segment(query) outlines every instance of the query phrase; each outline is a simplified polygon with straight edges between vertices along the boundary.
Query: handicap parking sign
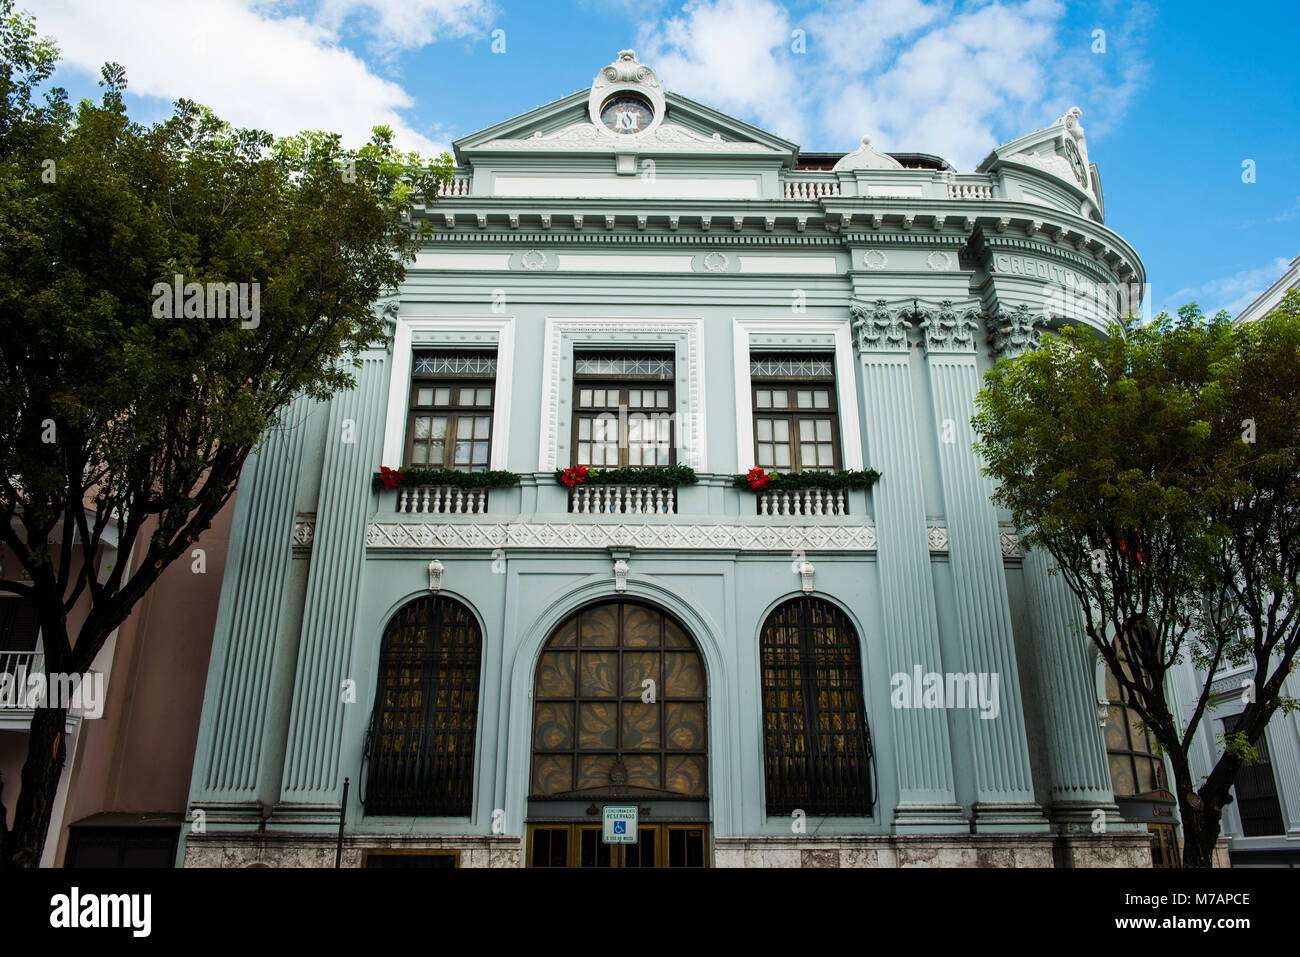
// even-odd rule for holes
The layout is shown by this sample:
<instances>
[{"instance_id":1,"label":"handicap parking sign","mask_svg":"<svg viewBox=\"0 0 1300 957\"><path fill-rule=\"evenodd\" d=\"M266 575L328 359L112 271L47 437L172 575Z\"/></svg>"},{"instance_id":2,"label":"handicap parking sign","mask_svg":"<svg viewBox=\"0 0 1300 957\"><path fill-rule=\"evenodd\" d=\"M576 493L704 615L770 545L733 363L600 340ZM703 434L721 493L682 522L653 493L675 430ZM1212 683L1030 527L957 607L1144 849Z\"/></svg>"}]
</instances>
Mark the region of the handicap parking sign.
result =
<instances>
[{"instance_id":1,"label":"handicap parking sign","mask_svg":"<svg viewBox=\"0 0 1300 957\"><path fill-rule=\"evenodd\" d=\"M634 805L628 806L610 806L603 806L603 842L607 844L625 843L630 844L637 844L638 807Z\"/></svg>"}]
</instances>

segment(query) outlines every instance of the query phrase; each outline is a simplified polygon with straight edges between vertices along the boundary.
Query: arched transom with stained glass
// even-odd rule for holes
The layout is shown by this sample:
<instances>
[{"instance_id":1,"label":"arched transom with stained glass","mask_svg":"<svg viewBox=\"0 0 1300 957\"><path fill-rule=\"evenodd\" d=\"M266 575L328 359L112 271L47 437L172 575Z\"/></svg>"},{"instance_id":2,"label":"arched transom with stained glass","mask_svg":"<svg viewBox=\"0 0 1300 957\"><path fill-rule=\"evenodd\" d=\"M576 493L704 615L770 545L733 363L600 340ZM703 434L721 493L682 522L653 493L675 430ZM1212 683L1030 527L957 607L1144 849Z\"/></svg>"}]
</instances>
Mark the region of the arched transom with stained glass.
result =
<instances>
[{"instance_id":1,"label":"arched transom with stained glass","mask_svg":"<svg viewBox=\"0 0 1300 957\"><path fill-rule=\"evenodd\" d=\"M815 596L804 596L779 605L766 620L760 642L765 751L766 806L768 815L788 815L797 810L816 815L870 816L873 808L870 737L866 723L858 636L850 621L836 606Z\"/></svg>"},{"instance_id":2,"label":"arched transom with stained glass","mask_svg":"<svg viewBox=\"0 0 1300 957\"><path fill-rule=\"evenodd\" d=\"M606 797L707 798L706 680L702 659L691 638L674 618L646 604L620 600L586 607L563 622L548 641L537 665L534 693L533 754L529 796L535 799Z\"/></svg>"}]
</instances>

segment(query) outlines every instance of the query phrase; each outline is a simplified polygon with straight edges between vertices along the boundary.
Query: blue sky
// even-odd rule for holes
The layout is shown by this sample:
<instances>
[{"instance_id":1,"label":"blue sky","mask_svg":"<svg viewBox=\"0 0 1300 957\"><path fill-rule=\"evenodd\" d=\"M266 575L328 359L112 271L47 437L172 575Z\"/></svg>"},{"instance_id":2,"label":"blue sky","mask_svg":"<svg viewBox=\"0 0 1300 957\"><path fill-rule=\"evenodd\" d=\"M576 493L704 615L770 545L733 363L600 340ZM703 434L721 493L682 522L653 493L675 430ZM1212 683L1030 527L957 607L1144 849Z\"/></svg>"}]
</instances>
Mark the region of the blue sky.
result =
<instances>
[{"instance_id":1,"label":"blue sky","mask_svg":"<svg viewBox=\"0 0 1300 957\"><path fill-rule=\"evenodd\" d=\"M99 63L113 58L127 67L132 115L160 119L177 96L200 100L234 123L284 134L305 128L333 129L356 141L376 122L389 123L407 147L437 151L459 137L589 85L597 70L629 46L674 90L795 140L806 150L851 150L865 131L883 150L935 152L969 172L992 146L1048 125L1071 105L1081 106L1091 159L1101 168L1109 224L1133 244L1145 261L1156 310L1191 301L1236 312L1271 283L1300 251L1300 2L1277 0L1239 4L1034 0L747 0L523 2L500 0L19 0L64 50L60 81L75 96L94 95ZM1255 182L1242 182L1244 161L1254 160Z\"/></svg>"}]
</instances>

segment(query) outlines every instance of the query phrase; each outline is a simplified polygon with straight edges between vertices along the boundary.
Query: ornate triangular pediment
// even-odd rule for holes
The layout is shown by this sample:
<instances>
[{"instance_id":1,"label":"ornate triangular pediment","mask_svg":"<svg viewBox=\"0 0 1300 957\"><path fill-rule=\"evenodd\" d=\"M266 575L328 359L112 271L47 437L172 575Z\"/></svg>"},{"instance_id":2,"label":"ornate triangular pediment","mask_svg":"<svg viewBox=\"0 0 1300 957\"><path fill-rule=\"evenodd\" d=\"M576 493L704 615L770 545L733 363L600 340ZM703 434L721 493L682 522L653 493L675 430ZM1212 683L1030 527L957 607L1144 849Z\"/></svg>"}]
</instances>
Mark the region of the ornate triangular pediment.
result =
<instances>
[{"instance_id":1,"label":"ornate triangular pediment","mask_svg":"<svg viewBox=\"0 0 1300 957\"><path fill-rule=\"evenodd\" d=\"M592 86L455 141L454 148L458 162L471 164L476 155L511 153L539 153L736 154L754 157L769 157L791 165L797 154L796 144L665 89L653 69L637 60L634 52L627 49L595 76Z\"/></svg>"}]
</instances>

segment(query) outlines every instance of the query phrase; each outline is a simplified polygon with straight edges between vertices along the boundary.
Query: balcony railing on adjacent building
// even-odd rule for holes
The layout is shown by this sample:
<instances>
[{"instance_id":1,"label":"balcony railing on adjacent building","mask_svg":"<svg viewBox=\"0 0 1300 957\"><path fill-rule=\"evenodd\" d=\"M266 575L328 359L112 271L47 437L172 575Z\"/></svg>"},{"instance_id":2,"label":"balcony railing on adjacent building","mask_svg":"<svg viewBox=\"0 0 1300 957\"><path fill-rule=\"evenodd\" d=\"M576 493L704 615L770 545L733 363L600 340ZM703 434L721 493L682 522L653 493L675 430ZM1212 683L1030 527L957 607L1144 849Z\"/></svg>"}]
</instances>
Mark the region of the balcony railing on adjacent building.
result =
<instances>
[{"instance_id":1,"label":"balcony railing on adjacent building","mask_svg":"<svg viewBox=\"0 0 1300 957\"><path fill-rule=\"evenodd\" d=\"M756 493L756 511L761 516L793 516L808 517L839 516L848 515L848 495L844 489L803 488L791 490L767 490Z\"/></svg>"},{"instance_id":2,"label":"balcony railing on adjacent building","mask_svg":"<svg viewBox=\"0 0 1300 957\"><path fill-rule=\"evenodd\" d=\"M676 489L669 487L630 485L592 485L574 487L569 494L569 512L576 514L668 515L677 513Z\"/></svg>"},{"instance_id":3,"label":"balcony railing on adjacent building","mask_svg":"<svg viewBox=\"0 0 1300 957\"><path fill-rule=\"evenodd\" d=\"M397 489L396 512L406 514L485 514L488 510L488 490L481 488L464 488L449 486L410 486Z\"/></svg>"}]
</instances>

